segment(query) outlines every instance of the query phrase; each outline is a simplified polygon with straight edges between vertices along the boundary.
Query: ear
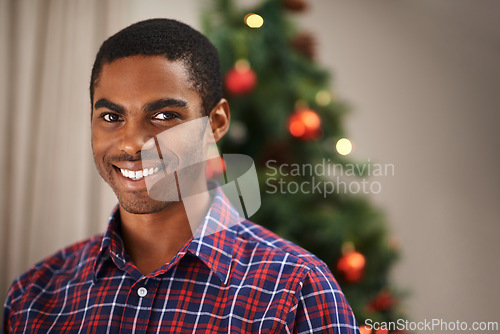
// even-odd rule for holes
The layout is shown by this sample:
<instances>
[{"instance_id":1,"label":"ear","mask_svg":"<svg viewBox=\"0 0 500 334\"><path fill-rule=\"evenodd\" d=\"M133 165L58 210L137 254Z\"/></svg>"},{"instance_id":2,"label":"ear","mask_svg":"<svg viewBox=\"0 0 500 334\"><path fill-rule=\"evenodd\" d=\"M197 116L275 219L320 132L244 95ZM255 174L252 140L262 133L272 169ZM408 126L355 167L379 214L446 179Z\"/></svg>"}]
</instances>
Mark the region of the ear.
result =
<instances>
[{"instance_id":1,"label":"ear","mask_svg":"<svg viewBox=\"0 0 500 334\"><path fill-rule=\"evenodd\" d=\"M227 132L229 127L230 121L230 113L229 106L227 100L223 98L218 103L211 111L209 117L210 122L215 141L218 142Z\"/></svg>"}]
</instances>

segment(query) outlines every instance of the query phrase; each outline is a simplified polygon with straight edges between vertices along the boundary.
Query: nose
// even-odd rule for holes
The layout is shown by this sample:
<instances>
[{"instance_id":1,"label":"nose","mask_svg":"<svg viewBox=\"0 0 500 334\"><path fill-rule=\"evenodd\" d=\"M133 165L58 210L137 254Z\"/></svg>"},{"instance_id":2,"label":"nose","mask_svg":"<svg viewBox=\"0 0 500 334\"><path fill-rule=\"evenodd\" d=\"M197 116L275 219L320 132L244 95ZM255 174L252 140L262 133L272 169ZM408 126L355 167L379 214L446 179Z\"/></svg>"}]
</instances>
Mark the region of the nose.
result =
<instances>
[{"instance_id":1,"label":"nose","mask_svg":"<svg viewBox=\"0 0 500 334\"><path fill-rule=\"evenodd\" d=\"M135 156L140 153L144 146L144 145L155 135L148 130L147 125L140 122L134 122L128 121L122 128L122 137L120 141L119 148L122 151L126 152L131 155Z\"/></svg>"}]
</instances>

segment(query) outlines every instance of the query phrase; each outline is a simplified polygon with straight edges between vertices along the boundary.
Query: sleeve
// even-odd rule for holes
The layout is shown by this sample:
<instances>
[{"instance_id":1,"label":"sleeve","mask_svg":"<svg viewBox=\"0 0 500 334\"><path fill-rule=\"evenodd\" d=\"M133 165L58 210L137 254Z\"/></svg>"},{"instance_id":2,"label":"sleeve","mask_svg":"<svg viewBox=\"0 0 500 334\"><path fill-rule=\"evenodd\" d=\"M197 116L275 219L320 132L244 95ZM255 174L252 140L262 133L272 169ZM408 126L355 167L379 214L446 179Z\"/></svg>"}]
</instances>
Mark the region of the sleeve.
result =
<instances>
[{"instance_id":1,"label":"sleeve","mask_svg":"<svg viewBox=\"0 0 500 334\"><path fill-rule=\"evenodd\" d=\"M4 305L3 314L3 320L2 329L1 333L4 334L12 333L12 329L10 323L10 316L12 304L12 287L9 291L7 298Z\"/></svg>"},{"instance_id":2,"label":"sleeve","mask_svg":"<svg viewBox=\"0 0 500 334\"><path fill-rule=\"evenodd\" d=\"M297 305L293 307L288 316L289 323L289 328L293 327L293 333L319 333L352 334L359 334L359 329L353 313L344 295L332 274L326 265L311 269L308 273L302 285L301 289L297 293Z\"/></svg>"},{"instance_id":3,"label":"sleeve","mask_svg":"<svg viewBox=\"0 0 500 334\"><path fill-rule=\"evenodd\" d=\"M3 321L1 331L2 334L14 333L12 320L13 316L14 308L14 302L19 299L24 295L24 290L21 283L21 277L18 277L12 284L8 292L6 300L4 304L3 313Z\"/></svg>"},{"instance_id":4,"label":"sleeve","mask_svg":"<svg viewBox=\"0 0 500 334\"><path fill-rule=\"evenodd\" d=\"M3 317L3 321L1 333L4 334L11 333L11 328L9 323L10 313L10 306L9 299L7 299L4 306Z\"/></svg>"}]
</instances>

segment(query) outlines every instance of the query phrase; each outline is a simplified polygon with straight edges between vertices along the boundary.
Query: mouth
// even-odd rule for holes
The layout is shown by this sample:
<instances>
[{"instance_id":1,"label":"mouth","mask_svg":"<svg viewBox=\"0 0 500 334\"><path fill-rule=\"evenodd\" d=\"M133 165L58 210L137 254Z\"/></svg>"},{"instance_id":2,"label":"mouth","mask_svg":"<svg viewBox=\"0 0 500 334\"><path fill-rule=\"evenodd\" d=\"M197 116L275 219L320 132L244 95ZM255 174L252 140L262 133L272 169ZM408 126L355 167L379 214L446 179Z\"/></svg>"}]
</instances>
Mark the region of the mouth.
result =
<instances>
[{"instance_id":1,"label":"mouth","mask_svg":"<svg viewBox=\"0 0 500 334\"><path fill-rule=\"evenodd\" d=\"M153 168L138 170L139 171L134 171L122 168L119 168L120 171L122 175L126 178L136 181L143 179L145 177L157 174L161 169L162 168L157 167L153 167Z\"/></svg>"}]
</instances>

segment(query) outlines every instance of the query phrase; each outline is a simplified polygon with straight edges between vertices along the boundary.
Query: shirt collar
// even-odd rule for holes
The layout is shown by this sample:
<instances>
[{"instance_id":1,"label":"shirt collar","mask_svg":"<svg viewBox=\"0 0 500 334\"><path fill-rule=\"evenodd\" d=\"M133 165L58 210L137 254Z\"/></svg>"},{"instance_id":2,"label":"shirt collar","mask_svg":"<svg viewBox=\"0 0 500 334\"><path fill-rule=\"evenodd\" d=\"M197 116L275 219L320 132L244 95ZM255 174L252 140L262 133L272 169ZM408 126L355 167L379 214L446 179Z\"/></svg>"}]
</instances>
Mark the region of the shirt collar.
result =
<instances>
[{"instance_id":1,"label":"shirt collar","mask_svg":"<svg viewBox=\"0 0 500 334\"><path fill-rule=\"evenodd\" d=\"M225 284L228 280L233 251L238 229L238 225L241 220L239 215L223 192L220 186L218 185L209 191L213 199L210 207L203 221L194 234L194 235L180 251L189 252L197 257ZM110 258L118 268L123 269L126 262L126 254L122 239L120 236L120 219L119 206L117 205L114 209L108 223L108 226L103 238L100 249L94 264L94 279L96 279L100 270L105 264L106 261Z\"/></svg>"},{"instance_id":2,"label":"shirt collar","mask_svg":"<svg viewBox=\"0 0 500 334\"><path fill-rule=\"evenodd\" d=\"M112 260L118 268L122 269L125 264L125 249L120 233L120 218L119 205L116 205L109 219L107 229L102 240L99 252L96 257L94 265L94 280L97 279L100 269L102 269L108 260Z\"/></svg>"},{"instance_id":3,"label":"shirt collar","mask_svg":"<svg viewBox=\"0 0 500 334\"><path fill-rule=\"evenodd\" d=\"M234 246L238 232L238 225L241 220L240 216L223 192L219 185L210 191L213 201L202 223L198 228L191 242L188 247L188 251L196 256L204 262L217 276L225 284L227 283L233 254Z\"/></svg>"}]
</instances>

